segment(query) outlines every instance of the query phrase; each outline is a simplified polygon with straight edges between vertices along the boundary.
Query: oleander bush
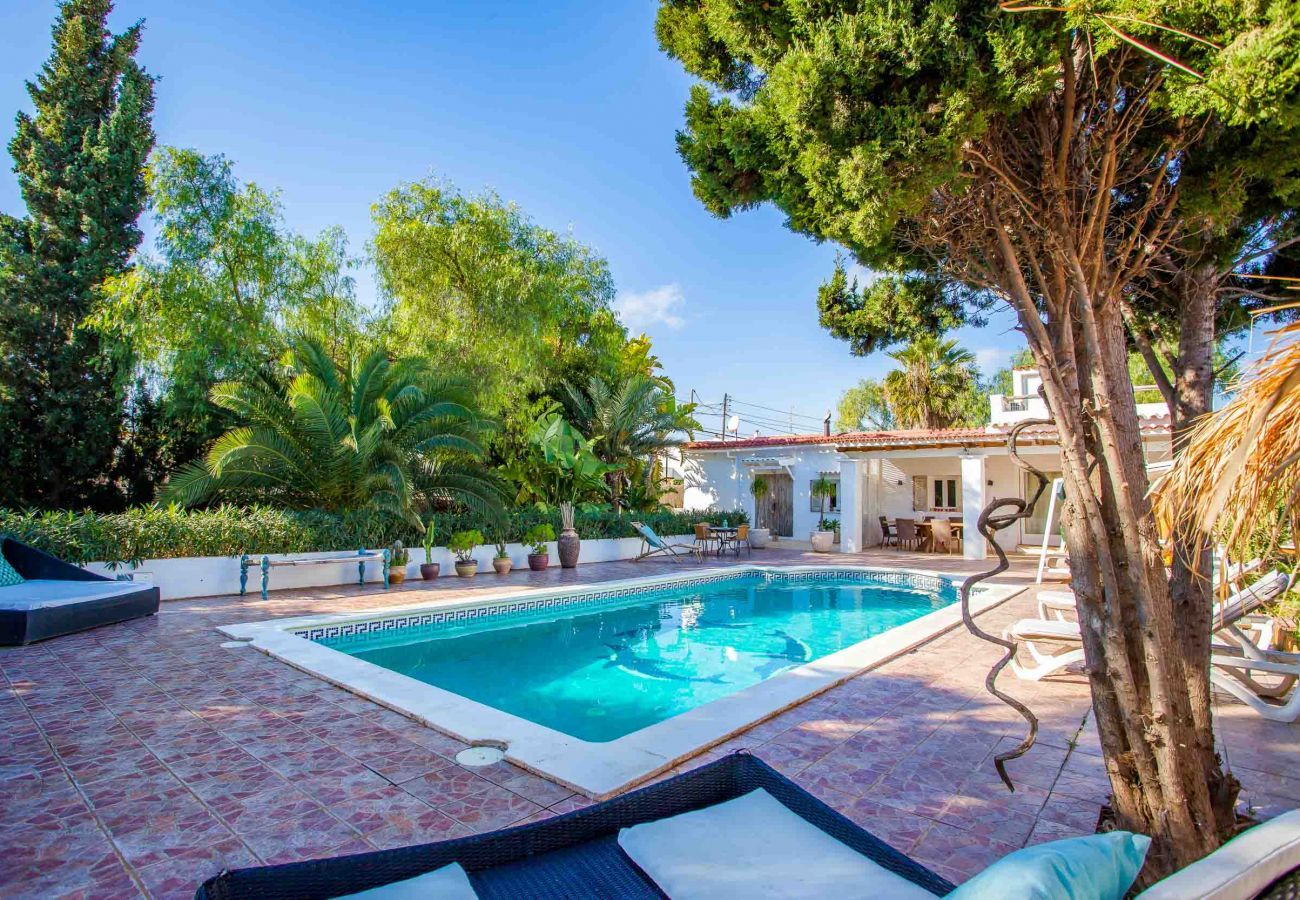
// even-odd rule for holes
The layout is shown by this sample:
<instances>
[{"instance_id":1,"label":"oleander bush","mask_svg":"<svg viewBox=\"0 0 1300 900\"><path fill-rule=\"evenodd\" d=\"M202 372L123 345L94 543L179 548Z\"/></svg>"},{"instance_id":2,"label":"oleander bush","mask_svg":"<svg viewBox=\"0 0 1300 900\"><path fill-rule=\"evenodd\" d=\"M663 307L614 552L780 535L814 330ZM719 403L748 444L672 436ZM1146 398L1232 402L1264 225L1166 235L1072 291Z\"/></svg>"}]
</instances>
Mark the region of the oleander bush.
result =
<instances>
[{"instance_id":1,"label":"oleander bush","mask_svg":"<svg viewBox=\"0 0 1300 900\"><path fill-rule=\"evenodd\" d=\"M113 514L86 512L23 512L0 509L0 532L79 565L94 561L122 564L151 559L196 556L237 556L241 554L293 553L385 547L395 540L418 543L419 537L408 523L372 513L340 515L319 511L286 510L265 506L224 505L202 511L152 505ZM677 512L665 511L615 514L609 507L579 507L574 525L583 539L637 537L632 521L643 521L661 535L689 534L694 523L703 521L739 524L747 520L742 511ZM471 511L436 515L438 534L477 529L517 543L534 524L549 523L559 532L559 510L528 507L509 511L503 523Z\"/></svg>"}]
</instances>

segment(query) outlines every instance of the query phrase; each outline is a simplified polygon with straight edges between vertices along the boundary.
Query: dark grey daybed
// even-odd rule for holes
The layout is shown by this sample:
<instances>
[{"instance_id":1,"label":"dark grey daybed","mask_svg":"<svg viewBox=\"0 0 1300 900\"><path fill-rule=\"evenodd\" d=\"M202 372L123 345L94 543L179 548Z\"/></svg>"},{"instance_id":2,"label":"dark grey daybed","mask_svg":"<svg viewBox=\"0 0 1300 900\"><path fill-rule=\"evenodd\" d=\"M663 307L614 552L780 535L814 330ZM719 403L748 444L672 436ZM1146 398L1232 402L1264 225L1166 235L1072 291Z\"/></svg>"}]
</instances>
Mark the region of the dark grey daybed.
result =
<instances>
[{"instance_id":1,"label":"dark grey daybed","mask_svg":"<svg viewBox=\"0 0 1300 900\"><path fill-rule=\"evenodd\" d=\"M106 578L65 562L4 535L0 540L0 553L25 580L19 584L0 587L0 646L19 645L156 613L160 604L159 590L152 585Z\"/></svg>"},{"instance_id":2,"label":"dark grey daybed","mask_svg":"<svg viewBox=\"0 0 1300 900\"><path fill-rule=\"evenodd\" d=\"M457 861L466 871L479 900L635 898L664 898L664 893L622 852L617 841L619 829L715 805L761 788L803 819L889 870L936 895L948 894L953 885L867 832L752 755L741 751L689 772L584 809L539 822L486 834L412 847L290 864L227 871L204 882L196 893L197 900L312 900L342 896L410 878Z\"/></svg>"}]
</instances>

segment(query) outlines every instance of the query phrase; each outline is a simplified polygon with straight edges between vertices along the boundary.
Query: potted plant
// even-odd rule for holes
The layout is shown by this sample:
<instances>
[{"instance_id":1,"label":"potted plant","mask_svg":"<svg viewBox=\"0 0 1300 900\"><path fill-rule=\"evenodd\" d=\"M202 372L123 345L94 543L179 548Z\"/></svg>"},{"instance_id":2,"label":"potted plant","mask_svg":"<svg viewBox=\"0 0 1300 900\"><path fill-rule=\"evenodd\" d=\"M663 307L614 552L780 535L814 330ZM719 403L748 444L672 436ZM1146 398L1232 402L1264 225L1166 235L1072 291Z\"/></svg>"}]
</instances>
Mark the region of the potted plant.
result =
<instances>
[{"instance_id":1,"label":"potted plant","mask_svg":"<svg viewBox=\"0 0 1300 900\"><path fill-rule=\"evenodd\" d=\"M440 575L440 564L432 561L435 532L434 520L431 518L426 525L422 542L424 553L424 561L420 564L419 569L422 579L428 581L435 580Z\"/></svg>"},{"instance_id":2,"label":"potted plant","mask_svg":"<svg viewBox=\"0 0 1300 900\"><path fill-rule=\"evenodd\" d=\"M770 484L763 475L756 475L750 483L749 490L754 499L754 505L755 511L754 520L756 524L761 518L761 510L763 502L770 490ZM766 527L752 527L749 532L749 539L751 547L759 549L767 546L771 537L770 529Z\"/></svg>"},{"instance_id":3,"label":"potted plant","mask_svg":"<svg viewBox=\"0 0 1300 900\"><path fill-rule=\"evenodd\" d=\"M477 561L473 556L474 549L485 541L481 532L477 530L468 530L454 533L448 542L448 546L454 553L456 557L455 567L457 575L464 578L472 577L476 574L478 565Z\"/></svg>"},{"instance_id":4,"label":"potted plant","mask_svg":"<svg viewBox=\"0 0 1300 900\"><path fill-rule=\"evenodd\" d=\"M834 494L835 488L834 482L820 474L810 487L811 496L819 500L819 517L818 530L813 531L810 536L813 552L826 553L831 551L835 538L834 523L825 517L825 505L826 499Z\"/></svg>"},{"instance_id":5,"label":"potted plant","mask_svg":"<svg viewBox=\"0 0 1300 900\"><path fill-rule=\"evenodd\" d=\"M523 536L523 542L531 546L531 551L528 556L528 563L531 571L543 571L549 566L548 542L555 540L555 533L553 527L548 523L541 523L531 526Z\"/></svg>"},{"instance_id":6,"label":"potted plant","mask_svg":"<svg viewBox=\"0 0 1300 900\"><path fill-rule=\"evenodd\" d=\"M581 540L574 526L574 507L572 502L563 502L559 504L561 516L562 528L558 541L558 551L562 568L576 568L580 551Z\"/></svg>"},{"instance_id":7,"label":"potted plant","mask_svg":"<svg viewBox=\"0 0 1300 900\"><path fill-rule=\"evenodd\" d=\"M509 573L512 568L512 561L506 549L506 542L500 536L496 542L496 552L492 564L495 571L498 575L504 575Z\"/></svg>"},{"instance_id":8,"label":"potted plant","mask_svg":"<svg viewBox=\"0 0 1300 900\"><path fill-rule=\"evenodd\" d=\"M398 584L404 582L409 561L409 552L400 541L395 541L390 545L389 568L389 584Z\"/></svg>"}]
</instances>

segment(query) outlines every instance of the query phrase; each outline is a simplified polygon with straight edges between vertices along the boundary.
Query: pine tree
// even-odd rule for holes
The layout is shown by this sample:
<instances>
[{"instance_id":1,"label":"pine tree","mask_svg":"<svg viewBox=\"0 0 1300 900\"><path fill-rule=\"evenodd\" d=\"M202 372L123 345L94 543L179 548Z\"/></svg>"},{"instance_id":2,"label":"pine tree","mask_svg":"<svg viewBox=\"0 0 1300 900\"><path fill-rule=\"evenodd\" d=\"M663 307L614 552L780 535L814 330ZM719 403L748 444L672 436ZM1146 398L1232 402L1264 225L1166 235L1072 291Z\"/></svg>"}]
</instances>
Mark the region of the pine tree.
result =
<instances>
[{"instance_id":1,"label":"pine tree","mask_svg":"<svg viewBox=\"0 0 1300 900\"><path fill-rule=\"evenodd\" d=\"M95 332L82 326L104 278L124 270L141 237L136 223L145 203L144 165L153 145L153 79L135 61L143 24L138 22L117 36L107 29L112 0L66 0L53 29L53 51L35 81L26 85L36 112L18 114L16 133L9 146L27 213L26 218L0 217L0 461L6 474L0 480L0 506L103 506L118 503L111 476L123 415L122 389L112 357Z\"/></svg>"},{"instance_id":2,"label":"pine tree","mask_svg":"<svg viewBox=\"0 0 1300 900\"><path fill-rule=\"evenodd\" d=\"M988 295L1016 310L1058 434L1067 495L1062 516L1099 740L1109 775L1116 826L1154 837L1139 884L1148 883L1207 854L1235 832L1237 781L1216 756L1209 693L1211 610L1205 596L1170 578L1151 506L1129 355L1138 298L1187 265L1189 240L1239 219L1262 243L1295 215L1269 223L1268 210L1294 209L1295 190L1261 182L1259 209L1242 202L1249 173L1257 155L1252 134L1268 132L1271 146L1294 148L1300 121L1300 12L1294 2L1153 4L1138 0L1058 5L964 0L826 0L816 3L752 3L739 0L662 0L656 27L661 45L697 77L677 141L698 198L719 217L771 201L793 230L844 245L860 264L894 277L884 290L854 291L838 276L820 298L823 323L864 351L914 337L930 321L982 312ZM1179 291L1182 337L1198 346L1179 361L1203 366L1213 345L1213 307ZM1227 128L1242 142L1213 178L1188 177ZM1174 534L1174 559L1201 539ZM946 305L949 284L971 295L961 304ZM1202 187L1199 213L1184 192ZM1209 382L1201 376L1185 384L1193 395ZM1287 244L1270 241L1260 264Z\"/></svg>"}]
</instances>

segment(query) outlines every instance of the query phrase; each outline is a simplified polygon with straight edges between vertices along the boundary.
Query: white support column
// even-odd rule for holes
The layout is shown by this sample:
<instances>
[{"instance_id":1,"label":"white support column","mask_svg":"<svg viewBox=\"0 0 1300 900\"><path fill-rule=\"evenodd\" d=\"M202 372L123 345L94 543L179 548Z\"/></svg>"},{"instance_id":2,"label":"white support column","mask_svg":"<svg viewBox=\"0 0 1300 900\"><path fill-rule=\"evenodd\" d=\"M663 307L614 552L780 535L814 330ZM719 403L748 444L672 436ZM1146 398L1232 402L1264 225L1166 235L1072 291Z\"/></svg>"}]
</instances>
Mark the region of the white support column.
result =
<instances>
[{"instance_id":1,"label":"white support column","mask_svg":"<svg viewBox=\"0 0 1300 900\"><path fill-rule=\"evenodd\" d=\"M987 481L985 457L965 454L961 458L963 526L963 554L965 559L980 560L985 558L987 551L986 541L977 529L978 518L986 503L986 485Z\"/></svg>"},{"instance_id":2,"label":"white support column","mask_svg":"<svg viewBox=\"0 0 1300 900\"><path fill-rule=\"evenodd\" d=\"M862 472L862 464L859 460L843 459L840 463L840 482L839 489L840 513L841 551L855 553L863 550L865 538L863 529L864 499Z\"/></svg>"}]
</instances>

